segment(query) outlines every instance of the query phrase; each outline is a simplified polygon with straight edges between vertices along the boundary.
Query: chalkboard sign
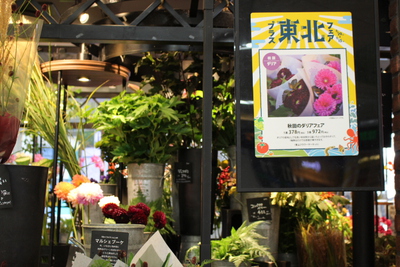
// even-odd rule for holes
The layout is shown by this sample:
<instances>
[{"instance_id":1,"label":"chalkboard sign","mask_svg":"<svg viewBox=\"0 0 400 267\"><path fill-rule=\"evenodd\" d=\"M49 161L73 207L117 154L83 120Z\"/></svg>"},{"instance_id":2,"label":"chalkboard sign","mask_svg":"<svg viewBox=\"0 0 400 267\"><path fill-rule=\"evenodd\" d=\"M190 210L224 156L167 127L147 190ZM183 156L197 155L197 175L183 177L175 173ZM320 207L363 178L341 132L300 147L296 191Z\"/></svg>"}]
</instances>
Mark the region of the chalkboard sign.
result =
<instances>
[{"instance_id":1,"label":"chalkboard sign","mask_svg":"<svg viewBox=\"0 0 400 267\"><path fill-rule=\"evenodd\" d=\"M176 162L174 166L175 172L174 170L175 178L175 182L178 183L192 183L193 179L192 165L190 162Z\"/></svg>"},{"instance_id":2,"label":"chalkboard sign","mask_svg":"<svg viewBox=\"0 0 400 267\"><path fill-rule=\"evenodd\" d=\"M124 232L104 231L93 231L92 234L90 255L92 258L96 255L100 256L104 259L110 260L111 263L115 264L122 252L126 252L128 254L129 233Z\"/></svg>"},{"instance_id":3,"label":"chalkboard sign","mask_svg":"<svg viewBox=\"0 0 400 267\"><path fill-rule=\"evenodd\" d=\"M261 221L272 220L270 202L270 198L268 197L262 197L260 198L255 198L247 199L247 203L248 213L249 222Z\"/></svg>"},{"instance_id":4,"label":"chalkboard sign","mask_svg":"<svg viewBox=\"0 0 400 267\"><path fill-rule=\"evenodd\" d=\"M11 186L9 177L9 173L6 167L0 165L0 208L8 208L12 207L12 201Z\"/></svg>"}]
</instances>

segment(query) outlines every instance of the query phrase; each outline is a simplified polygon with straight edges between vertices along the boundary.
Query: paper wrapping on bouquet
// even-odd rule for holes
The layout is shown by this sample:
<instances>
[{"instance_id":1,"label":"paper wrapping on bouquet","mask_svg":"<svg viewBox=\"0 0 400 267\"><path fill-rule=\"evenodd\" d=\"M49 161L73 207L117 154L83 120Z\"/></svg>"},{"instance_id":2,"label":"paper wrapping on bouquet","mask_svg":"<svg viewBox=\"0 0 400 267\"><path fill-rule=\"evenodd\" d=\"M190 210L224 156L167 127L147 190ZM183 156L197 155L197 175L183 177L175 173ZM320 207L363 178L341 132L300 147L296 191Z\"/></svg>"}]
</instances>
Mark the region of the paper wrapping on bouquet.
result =
<instances>
[{"instance_id":1,"label":"paper wrapping on bouquet","mask_svg":"<svg viewBox=\"0 0 400 267\"><path fill-rule=\"evenodd\" d=\"M293 56L282 56L281 59L281 67L273 71L268 72L267 78L270 80L274 80L278 78L278 73L283 69L287 68L291 73L295 75L302 66L301 62L297 57ZM267 89L268 94L275 99L277 99L280 92L283 87L288 88L289 80L280 85L272 88Z\"/></svg>"},{"instance_id":2,"label":"paper wrapping on bouquet","mask_svg":"<svg viewBox=\"0 0 400 267\"><path fill-rule=\"evenodd\" d=\"M0 56L0 61L4 67L0 68L0 163L5 163L11 154L17 138L21 117L24 109L25 101L28 92L31 74L34 61L38 59L37 47L43 25L43 21L36 18L22 16L20 20L9 25L7 35L5 39L0 40L3 46Z\"/></svg>"}]
</instances>

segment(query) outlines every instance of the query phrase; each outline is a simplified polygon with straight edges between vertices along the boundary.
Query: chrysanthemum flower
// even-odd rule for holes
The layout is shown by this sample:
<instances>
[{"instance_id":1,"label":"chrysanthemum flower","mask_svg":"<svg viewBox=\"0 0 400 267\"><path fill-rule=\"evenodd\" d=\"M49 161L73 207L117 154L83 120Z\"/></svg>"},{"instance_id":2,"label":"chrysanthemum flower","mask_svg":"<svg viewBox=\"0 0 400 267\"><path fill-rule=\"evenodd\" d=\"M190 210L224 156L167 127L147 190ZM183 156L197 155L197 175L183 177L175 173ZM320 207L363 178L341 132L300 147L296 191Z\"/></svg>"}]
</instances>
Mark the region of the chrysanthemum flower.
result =
<instances>
[{"instance_id":1,"label":"chrysanthemum flower","mask_svg":"<svg viewBox=\"0 0 400 267\"><path fill-rule=\"evenodd\" d=\"M341 104L342 102L342 84L338 83L327 89L329 90L325 91L330 94L332 98L336 101L336 104Z\"/></svg>"},{"instance_id":2,"label":"chrysanthemum flower","mask_svg":"<svg viewBox=\"0 0 400 267\"><path fill-rule=\"evenodd\" d=\"M112 220L114 212L117 209L119 209L119 206L117 204L113 203L109 203L105 205L102 208L103 215L107 218L111 218Z\"/></svg>"},{"instance_id":3,"label":"chrysanthemum flower","mask_svg":"<svg viewBox=\"0 0 400 267\"><path fill-rule=\"evenodd\" d=\"M69 194L71 190L75 189L76 187L70 183L62 181L63 182L59 182L54 188L54 192L59 199L68 201L68 194Z\"/></svg>"},{"instance_id":4,"label":"chrysanthemum flower","mask_svg":"<svg viewBox=\"0 0 400 267\"><path fill-rule=\"evenodd\" d=\"M322 89L325 90L329 87L337 83L337 78L336 76L331 70L327 69L322 69L316 74L315 79L315 84L317 87Z\"/></svg>"},{"instance_id":5,"label":"chrysanthemum flower","mask_svg":"<svg viewBox=\"0 0 400 267\"><path fill-rule=\"evenodd\" d=\"M77 187L81 185L83 183L90 183L90 179L87 177L83 175L82 175L77 174L72 177L72 184Z\"/></svg>"},{"instance_id":6,"label":"chrysanthemum flower","mask_svg":"<svg viewBox=\"0 0 400 267\"><path fill-rule=\"evenodd\" d=\"M162 229L166 225L167 221L165 213L161 211L155 211L153 215L153 219L155 227L158 229Z\"/></svg>"},{"instance_id":7,"label":"chrysanthemum flower","mask_svg":"<svg viewBox=\"0 0 400 267\"><path fill-rule=\"evenodd\" d=\"M101 209L102 208L107 204L112 203L116 204L118 206L120 205L120 201L119 198L113 195L111 196L106 196L99 200L98 205L99 205Z\"/></svg>"},{"instance_id":8,"label":"chrysanthemum flower","mask_svg":"<svg viewBox=\"0 0 400 267\"><path fill-rule=\"evenodd\" d=\"M320 95L318 99L314 102L313 106L315 111L317 115L322 116L330 116L336 109L336 101L332 98L330 94L324 93L321 95Z\"/></svg>"},{"instance_id":9,"label":"chrysanthemum flower","mask_svg":"<svg viewBox=\"0 0 400 267\"><path fill-rule=\"evenodd\" d=\"M78 191L77 196L77 200L79 204L85 204L83 205L93 204L97 203L102 197L103 199L103 191L98 183L82 183L79 187L77 187Z\"/></svg>"}]
</instances>

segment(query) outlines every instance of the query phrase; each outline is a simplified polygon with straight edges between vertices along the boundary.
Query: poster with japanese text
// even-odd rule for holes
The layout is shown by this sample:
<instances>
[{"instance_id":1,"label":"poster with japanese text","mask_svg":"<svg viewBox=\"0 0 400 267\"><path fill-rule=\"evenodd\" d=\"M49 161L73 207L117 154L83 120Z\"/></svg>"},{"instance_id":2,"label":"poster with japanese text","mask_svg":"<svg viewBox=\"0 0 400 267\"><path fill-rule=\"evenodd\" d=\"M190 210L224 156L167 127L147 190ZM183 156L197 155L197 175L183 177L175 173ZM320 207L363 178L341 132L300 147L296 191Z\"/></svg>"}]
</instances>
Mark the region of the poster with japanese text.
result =
<instances>
[{"instance_id":1,"label":"poster with japanese text","mask_svg":"<svg viewBox=\"0 0 400 267\"><path fill-rule=\"evenodd\" d=\"M270 13L251 13L252 68L253 78L255 156L260 158L269 157L349 156L358 154L358 141L354 57L351 12L304 12Z\"/></svg>"}]
</instances>

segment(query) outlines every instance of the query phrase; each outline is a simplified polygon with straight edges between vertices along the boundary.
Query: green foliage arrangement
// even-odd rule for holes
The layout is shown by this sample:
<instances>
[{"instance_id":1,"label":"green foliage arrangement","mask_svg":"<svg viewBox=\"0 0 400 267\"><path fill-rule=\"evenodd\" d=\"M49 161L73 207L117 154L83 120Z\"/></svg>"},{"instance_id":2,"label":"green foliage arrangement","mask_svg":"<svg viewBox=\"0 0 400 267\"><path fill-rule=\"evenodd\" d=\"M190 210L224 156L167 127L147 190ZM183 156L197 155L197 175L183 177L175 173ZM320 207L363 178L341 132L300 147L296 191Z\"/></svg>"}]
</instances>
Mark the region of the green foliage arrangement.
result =
<instances>
[{"instance_id":1,"label":"green foliage arrangement","mask_svg":"<svg viewBox=\"0 0 400 267\"><path fill-rule=\"evenodd\" d=\"M203 61L201 53L191 52L146 52L142 58L137 62L136 69L136 73L143 73L142 69L144 69L142 87L151 85L150 94L161 94L167 96L178 96L184 103L176 107L179 113L184 115L186 120L190 126L191 131L184 138L184 147L201 147L202 143L202 123L203 118L202 114L203 88ZM223 55L215 54L213 62L213 93L212 97L213 105L212 115L213 125L213 148L219 150L225 150L230 146L235 145L235 112L233 64L233 59L232 55Z\"/></svg>"},{"instance_id":2,"label":"green foliage arrangement","mask_svg":"<svg viewBox=\"0 0 400 267\"><path fill-rule=\"evenodd\" d=\"M190 130L183 118L183 116L176 111L175 107L181 103L177 97L167 98L159 94L149 95L142 91L130 94L125 91L119 95L101 103L95 112L90 118L94 128L102 132L102 139L95 145L103 150L108 151L114 156L112 161L126 164L133 163L166 163L178 149L183 135L187 134Z\"/></svg>"},{"instance_id":3,"label":"green foliage arrangement","mask_svg":"<svg viewBox=\"0 0 400 267\"><path fill-rule=\"evenodd\" d=\"M243 263L251 263L256 257L267 257L275 262L274 258L267 247L260 245L258 240L267 238L256 232L256 227L264 221L257 221L249 224L245 221L238 229L232 228L230 236L217 240L211 240L211 254L212 260L226 260L235 264L236 267ZM195 246L190 248L186 254L187 256L191 252L195 252L195 255L199 255L199 246Z\"/></svg>"},{"instance_id":4,"label":"green foliage arrangement","mask_svg":"<svg viewBox=\"0 0 400 267\"><path fill-rule=\"evenodd\" d=\"M25 104L26 114L25 120L28 121L25 131L36 136L40 136L54 148L55 140L57 94L49 80L46 79L42 74L39 62L37 61L34 66L32 72L28 96ZM79 149L80 145L79 143L73 144L71 142L71 137L68 131L71 127L68 122L68 118L64 118L66 122L59 123L59 138L58 142L59 152L59 156L65 167L71 177L76 174L79 174L81 170L76 153ZM70 103L79 107L79 103L75 101Z\"/></svg>"}]
</instances>

